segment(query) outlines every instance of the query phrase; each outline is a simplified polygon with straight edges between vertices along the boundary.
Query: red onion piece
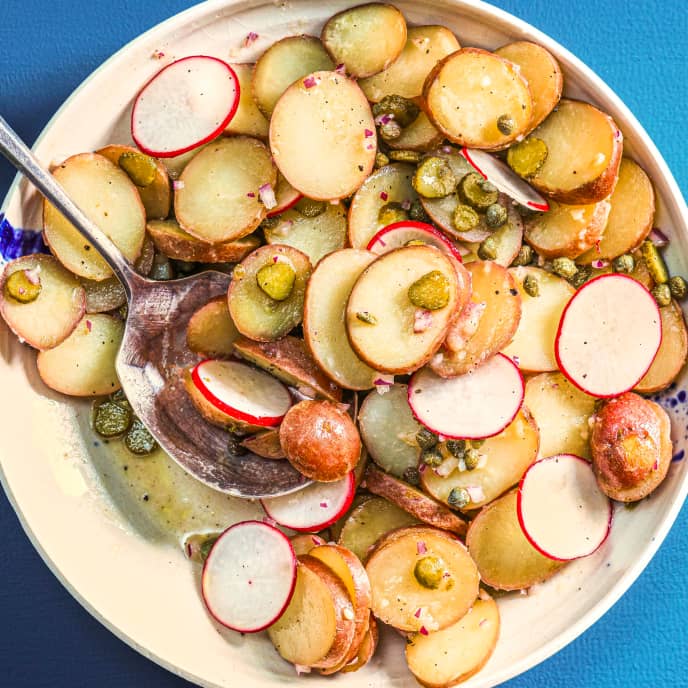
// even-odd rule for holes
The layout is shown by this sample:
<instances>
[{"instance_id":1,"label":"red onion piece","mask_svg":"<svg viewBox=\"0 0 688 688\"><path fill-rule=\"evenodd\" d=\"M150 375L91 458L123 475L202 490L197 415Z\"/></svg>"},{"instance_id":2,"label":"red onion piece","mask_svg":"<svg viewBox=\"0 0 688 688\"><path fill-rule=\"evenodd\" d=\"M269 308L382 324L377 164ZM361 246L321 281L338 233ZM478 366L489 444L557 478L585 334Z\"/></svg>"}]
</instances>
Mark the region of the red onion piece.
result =
<instances>
[{"instance_id":1,"label":"red onion piece","mask_svg":"<svg viewBox=\"0 0 688 688\"><path fill-rule=\"evenodd\" d=\"M277 202L274 190L271 184L263 184L259 189L259 193L260 199L264 206L269 210L277 206Z\"/></svg>"},{"instance_id":2,"label":"red onion piece","mask_svg":"<svg viewBox=\"0 0 688 688\"><path fill-rule=\"evenodd\" d=\"M670 240L660 229L655 227L650 233L649 238L656 247L663 247L669 244Z\"/></svg>"}]
</instances>

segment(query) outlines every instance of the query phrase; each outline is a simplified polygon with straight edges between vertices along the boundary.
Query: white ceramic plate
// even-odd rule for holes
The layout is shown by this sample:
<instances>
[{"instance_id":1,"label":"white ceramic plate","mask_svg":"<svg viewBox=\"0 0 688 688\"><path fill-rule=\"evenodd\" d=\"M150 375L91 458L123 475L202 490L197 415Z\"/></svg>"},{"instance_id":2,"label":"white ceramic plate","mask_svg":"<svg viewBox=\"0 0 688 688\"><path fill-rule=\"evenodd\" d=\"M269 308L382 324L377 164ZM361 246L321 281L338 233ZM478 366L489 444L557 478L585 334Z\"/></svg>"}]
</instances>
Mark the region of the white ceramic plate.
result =
<instances>
[{"instance_id":1,"label":"white ceramic plate","mask_svg":"<svg viewBox=\"0 0 688 688\"><path fill-rule=\"evenodd\" d=\"M2 328L0 335L0 375L13 400L0 417L2 482L34 545L63 584L95 616L124 641L163 666L202 686L233 686L239 677L246 688L299 683L292 667L281 661L264 635L242 636L219 629L206 614L198 593L198 569L189 563L165 522L174 522L177 532L193 528L218 528L234 520L260 515L260 507L207 492L161 456L146 463L103 449L88 428L89 404L70 401L45 389L35 371L34 354ZM318 31L324 18L353 1L283 3L257 0L216 0L192 8L141 36L98 69L56 114L34 148L45 164L112 142L129 143L128 116L132 98L149 77L170 59L200 52L235 61L252 62L268 44L285 35ZM688 462L675 463L667 480L651 499L632 511L618 509L611 537L595 556L571 564L560 574L525 597L501 598L502 631L497 650L485 668L464 685L474 688L493 686L540 662L580 634L613 605L645 567L668 532L688 491ZM557 56L565 72L567 94L594 102L614 116L626 135L626 151L650 173L659 196L659 224L673 238L668 258L672 271L685 274L688 251L688 213L679 190L656 148L625 106L594 74L556 43L524 23L488 5L468 0L433 0L429 2L397 2L411 23L439 23L454 29L462 44L493 48L514 39L529 39L543 44ZM415 685L401 658L403 643L390 633L380 653L365 670L342 679L352 686ZM24 227L39 226L39 198L24 182L14 182L3 208L13 223ZM684 447L684 418L673 417L677 451ZM248 48L240 47L248 31L258 31L260 39ZM327 679L310 676L309 685L326 685ZM166 54L161 62L150 56L160 49Z\"/></svg>"}]
</instances>

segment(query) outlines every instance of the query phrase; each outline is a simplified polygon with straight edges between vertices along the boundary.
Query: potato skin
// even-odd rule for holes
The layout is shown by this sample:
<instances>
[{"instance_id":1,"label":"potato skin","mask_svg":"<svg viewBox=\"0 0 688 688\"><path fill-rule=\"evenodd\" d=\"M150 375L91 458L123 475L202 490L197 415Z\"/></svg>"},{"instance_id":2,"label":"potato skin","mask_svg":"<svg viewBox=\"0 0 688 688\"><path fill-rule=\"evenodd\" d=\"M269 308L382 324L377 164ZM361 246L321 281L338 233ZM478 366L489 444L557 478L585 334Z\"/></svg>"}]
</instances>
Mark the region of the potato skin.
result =
<instances>
[{"instance_id":1,"label":"potato skin","mask_svg":"<svg viewBox=\"0 0 688 688\"><path fill-rule=\"evenodd\" d=\"M290 463L307 478L321 482L331 482L341 479L355 467L360 457L361 447L360 436L352 420L339 404L328 401L316 401L306 400L292 406L285 416L280 427L280 442Z\"/></svg>"},{"instance_id":2,"label":"potato skin","mask_svg":"<svg viewBox=\"0 0 688 688\"><path fill-rule=\"evenodd\" d=\"M656 489L666 476L671 462L672 454L669 417L660 406L634 393L630 392L608 401L594 416L591 440L593 468L599 485L603 492L615 501L629 502L640 500Z\"/></svg>"}]
</instances>

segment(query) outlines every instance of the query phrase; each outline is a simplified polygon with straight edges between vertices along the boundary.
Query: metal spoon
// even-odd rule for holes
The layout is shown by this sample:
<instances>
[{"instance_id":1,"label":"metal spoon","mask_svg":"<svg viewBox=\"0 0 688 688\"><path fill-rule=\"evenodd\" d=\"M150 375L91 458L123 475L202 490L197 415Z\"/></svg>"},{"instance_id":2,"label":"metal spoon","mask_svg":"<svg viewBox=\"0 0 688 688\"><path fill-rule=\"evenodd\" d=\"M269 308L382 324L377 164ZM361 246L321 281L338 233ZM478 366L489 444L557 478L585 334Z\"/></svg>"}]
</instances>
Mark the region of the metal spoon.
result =
<instances>
[{"instance_id":1,"label":"metal spoon","mask_svg":"<svg viewBox=\"0 0 688 688\"><path fill-rule=\"evenodd\" d=\"M213 298L226 294L230 277L217 271L207 271L194 276L176 280L156 282L138 275L112 242L70 199L59 183L41 165L29 149L0 116L0 151L12 165L33 183L41 193L100 253L124 287L128 303L128 315L122 343L116 361L116 369L123 389L134 411L166 452L186 471L210 487L238 497L253 498L285 494L301 488L308 482L287 461L269 460L250 454L239 456L228 451L228 433L208 423L194 407L183 386L181 372L201 359L186 346L186 328L192 313Z\"/></svg>"}]
</instances>

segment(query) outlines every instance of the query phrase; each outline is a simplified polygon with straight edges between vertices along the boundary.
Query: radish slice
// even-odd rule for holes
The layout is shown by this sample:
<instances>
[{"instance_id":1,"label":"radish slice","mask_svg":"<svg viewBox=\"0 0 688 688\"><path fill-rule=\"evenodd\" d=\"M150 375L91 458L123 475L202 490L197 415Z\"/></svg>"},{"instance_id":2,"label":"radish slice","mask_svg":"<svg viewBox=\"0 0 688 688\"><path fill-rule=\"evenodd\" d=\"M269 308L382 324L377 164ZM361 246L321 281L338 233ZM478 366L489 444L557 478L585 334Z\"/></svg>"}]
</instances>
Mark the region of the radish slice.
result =
<instances>
[{"instance_id":1,"label":"radish slice","mask_svg":"<svg viewBox=\"0 0 688 688\"><path fill-rule=\"evenodd\" d=\"M581 390L593 396L605 398L619 395L635 387L650 367L659 349L663 337L660 313L654 298L643 285L628 276L619 274L605 274L588 282L575 293L563 311L555 341L555 355L559 367L569 380Z\"/></svg>"},{"instance_id":2,"label":"radish slice","mask_svg":"<svg viewBox=\"0 0 688 688\"><path fill-rule=\"evenodd\" d=\"M470 149L463 147L460 152L470 165L484 178L492 183L500 191L506 194L523 206L535 210L544 212L549 210L549 203L528 184L511 170L504 162L484 151L475 149Z\"/></svg>"},{"instance_id":3,"label":"radish slice","mask_svg":"<svg viewBox=\"0 0 688 688\"><path fill-rule=\"evenodd\" d=\"M286 387L270 375L264 372L234 361L208 359L199 363L192 371L192 380L207 401L223 412L239 420L262 426L275 426L279 424L291 405L291 397Z\"/></svg>"},{"instance_id":4,"label":"radish slice","mask_svg":"<svg viewBox=\"0 0 688 688\"><path fill-rule=\"evenodd\" d=\"M354 473L352 472L340 480L329 483L313 483L296 493L273 498L262 499L261 503L267 515L279 524L290 529L303 532L310 532L322 530L338 520L347 510L352 502L356 489Z\"/></svg>"},{"instance_id":5,"label":"radish slice","mask_svg":"<svg viewBox=\"0 0 688 688\"><path fill-rule=\"evenodd\" d=\"M542 459L531 465L522 478L517 496L517 510L519 522L526 537L540 553L551 559L565 561L587 556L595 552L607 538L611 527L613 510L611 502L599 488L590 463L581 457L570 454L561 454Z\"/></svg>"},{"instance_id":6,"label":"radish slice","mask_svg":"<svg viewBox=\"0 0 688 688\"><path fill-rule=\"evenodd\" d=\"M379 255L405 246L412 241L417 241L435 247L462 262L462 257L457 247L444 235L432 226L426 223L411 221L402 221L388 225L377 232L367 245L367 250Z\"/></svg>"},{"instance_id":7,"label":"radish slice","mask_svg":"<svg viewBox=\"0 0 688 688\"><path fill-rule=\"evenodd\" d=\"M244 521L231 526L218 539L210 551L203 568L201 585L203 599L211 615L221 624L231 629L246 633L259 632L278 620L289 604L295 587L297 563L293 548L288 538L274 526L258 521Z\"/></svg>"},{"instance_id":8,"label":"radish slice","mask_svg":"<svg viewBox=\"0 0 688 688\"><path fill-rule=\"evenodd\" d=\"M497 354L470 373L451 378L440 378L429 368L423 368L412 376L408 389L409 404L416 419L435 433L451 438L464 439L479 439L496 435L512 422L521 407L524 394L524 384L520 371L511 359L502 354Z\"/></svg>"},{"instance_id":9,"label":"radish slice","mask_svg":"<svg viewBox=\"0 0 688 688\"><path fill-rule=\"evenodd\" d=\"M162 158L174 157L204 144L221 134L236 112L239 104L240 92L238 77L229 65L214 57L199 55L184 58L174 62L160 70L140 91L133 106L131 118L132 137L140 149L150 155Z\"/></svg>"}]
</instances>

